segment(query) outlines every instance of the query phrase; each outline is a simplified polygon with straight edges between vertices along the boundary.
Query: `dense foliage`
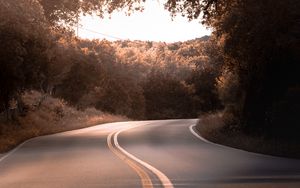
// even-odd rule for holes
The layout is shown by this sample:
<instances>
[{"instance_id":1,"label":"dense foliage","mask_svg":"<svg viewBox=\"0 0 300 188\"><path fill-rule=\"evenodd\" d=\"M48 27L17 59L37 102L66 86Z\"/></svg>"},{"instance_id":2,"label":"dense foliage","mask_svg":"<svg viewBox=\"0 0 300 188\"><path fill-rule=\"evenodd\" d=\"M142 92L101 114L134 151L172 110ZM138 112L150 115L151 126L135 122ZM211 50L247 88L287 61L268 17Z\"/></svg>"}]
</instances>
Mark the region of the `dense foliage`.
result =
<instances>
[{"instance_id":1,"label":"dense foliage","mask_svg":"<svg viewBox=\"0 0 300 188\"><path fill-rule=\"evenodd\" d=\"M300 85L299 68L300 52L299 54L300 42L299 38L300 34L300 2L296 0L289 0L285 1L275 0L266 0L262 1L248 0L197 0L187 1L183 0L177 1L169 0L166 7L175 14L179 12L184 14L191 19L199 17L201 11L203 14L203 22L208 25L214 28L216 36L223 47L223 55L226 65L219 83L220 95L226 107L226 114L232 117L227 123L233 125L237 125L245 131L252 134L256 133L276 137L298 139L300 103L299 98L300 94L299 83Z\"/></svg>"},{"instance_id":2,"label":"dense foliage","mask_svg":"<svg viewBox=\"0 0 300 188\"><path fill-rule=\"evenodd\" d=\"M17 0L8 1L2 0L0 2L0 49L0 83L1 87L0 92L0 100L1 104L0 109L7 109L9 106L9 101L27 88L31 87L39 82L45 74L48 58L47 51L51 43L48 29L45 24L46 24L42 11L42 7L35 1Z\"/></svg>"},{"instance_id":3,"label":"dense foliage","mask_svg":"<svg viewBox=\"0 0 300 188\"><path fill-rule=\"evenodd\" d=\"M218 96L215 81L218 76L219 72L211 67L205 51L202 50L206 46L213 45L211 41L199 39L182 43L167 44L163 43L135 41L116 41L118 42L77 40L75 45L78 49L78 57L72 55L73 59L71 68L61 83L55 86L55 95L63 98L79 108L85 108L93 106L104 111L120 114L139 119L179 118L196 117L201 112L206 112L222 108ZM203 84L198 84L198 80L202 80Z\"/></svg>"},{"instance_id":4,"label":"dense foliage","mask_svg":"<svg viewBox=\"0 0 300 188\"><path fill-rule=\"evenodd\" d=\"M71 31L60 26L54 27L52 25L59 19L69 20L58 12L47 13L50 5L48 1L2 1L1 3L2 12L1 21L1 46L1 111L9 112L14 106L10 104L14 101L21 103L19 96L26 90L35 89L47 94L62 98L70 104L82 110L91 107L95 107L103 111L119 114L138 119L181 118L197 117L199 113L211 111L222 108L217 94L216 79L220 73L210 62L208 49L212 48L217 45L207 37L190 41L167 44L162 42L124 41L109 42L96 40L92 41L77 39ZM70 9L69 17L76 13L75 3L70 7L64 4L62 10ZM69 1L61 1L65 3ZM17 9L21 11L13 11Z\"/></svg>"},{"instance_id":5,"label":"dense foliage","mask_svg":"<svg viewBox=\"0 0 300 188\"><path fill-rule=\"evenodd\" d=\"M167 0L165 6L173 15L181 14L191 19L201 19L203 23L215 29L210 41L197 40L171 44L135 41L118 41L114 43L106 41L83 41L76 39L67 27L75 23L78 15L95 13L103 17L104 13L127 7L128 12L142 10L143 0L96 1L92 0L79 1L67 0L52 1L48 0L0 0L0 49L1 67L0 74L1 86L0 95L1 111L8 109L10 102L26 89L37 89L61 97L81 109L91 105L103 110L138 118L174 118L193 117L201 112L213 111L225 107L226 120L231 131L232 126L252 134L256 133L272 136L297 138L300 107L299 97L300 23L300 2L296 0L266 0L262 1L248 0Z\"/></svg>"}]
</instances>

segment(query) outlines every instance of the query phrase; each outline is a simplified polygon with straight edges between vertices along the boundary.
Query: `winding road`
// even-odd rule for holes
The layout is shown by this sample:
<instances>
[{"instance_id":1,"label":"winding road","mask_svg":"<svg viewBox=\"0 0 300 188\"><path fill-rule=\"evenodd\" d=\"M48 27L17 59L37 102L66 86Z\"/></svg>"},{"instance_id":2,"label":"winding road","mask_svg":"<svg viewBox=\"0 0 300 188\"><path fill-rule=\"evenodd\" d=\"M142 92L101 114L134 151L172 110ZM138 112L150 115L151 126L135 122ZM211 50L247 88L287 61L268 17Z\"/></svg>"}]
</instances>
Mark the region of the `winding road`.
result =
<instances>
[{"instance_id":1,"label":"winding road","mask_svg":"<svg viewBox=\"0 0 300 188\"><path fill-rule=\"evenodd\" d=\"M0 188L105 188L134 188L138 187L147 188L175 188L179 187L198 188L212 188L219 187L224 188L247 187L270 187L274 188L281 187L296 188L300 187L300 160L275 157L252 153L214 144L203 139L194 131L195 119L189 120L172 120L140 121L113 123L100 125L89 128L72 131L31 139L5 155L0 155Z\"/></svg>"}]
</instances>

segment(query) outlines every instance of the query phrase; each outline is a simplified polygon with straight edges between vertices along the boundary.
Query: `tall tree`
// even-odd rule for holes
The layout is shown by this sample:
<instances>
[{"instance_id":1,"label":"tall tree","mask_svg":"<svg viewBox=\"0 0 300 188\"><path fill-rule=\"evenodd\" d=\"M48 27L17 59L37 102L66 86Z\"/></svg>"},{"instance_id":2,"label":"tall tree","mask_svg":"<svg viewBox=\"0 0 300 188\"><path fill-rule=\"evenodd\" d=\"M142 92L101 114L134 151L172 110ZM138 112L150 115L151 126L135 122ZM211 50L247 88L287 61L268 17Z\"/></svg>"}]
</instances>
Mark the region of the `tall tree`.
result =
<instances>
[{"instance_id":1,"label":"tall tree","mask_svg":"<svg viewBox=\"0 0 300 188\"><path fill-rule=\"evenodd\" d=\"M34 0L29 1L27 0L14 0L8 1L4 0L0 0L0 68L0 83L1 87L0 92L0 103L7 111L8 105L10 100L20 94L25 88L32 87L36 84L45 73L45 67L48 60L47 51L49 43L49 32L46 26L46 23L42 8L38 2Z\"/></svg>"}]
</instances>

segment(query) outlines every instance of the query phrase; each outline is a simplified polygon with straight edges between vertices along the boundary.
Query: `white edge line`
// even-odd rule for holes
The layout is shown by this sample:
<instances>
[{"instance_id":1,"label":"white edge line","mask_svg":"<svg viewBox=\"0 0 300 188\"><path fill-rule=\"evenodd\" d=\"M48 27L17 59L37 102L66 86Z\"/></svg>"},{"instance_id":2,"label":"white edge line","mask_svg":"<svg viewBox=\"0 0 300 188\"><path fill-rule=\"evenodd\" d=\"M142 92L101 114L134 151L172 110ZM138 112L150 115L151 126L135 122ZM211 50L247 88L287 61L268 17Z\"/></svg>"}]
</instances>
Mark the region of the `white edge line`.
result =
<instances>
[{"instance_id":1,"label":"white edge line","mask_svg":"<svg viewBox=\"0 0 300 188\"><path fill-rule=\"evenodd\" d=\"M4 155L4 156L0 158L0 164L2 162L8 157L14 153L18 150L25 144L31 140L33 139L29 139L20 144L12 150L5 154Z\"/></svg>"},{"instance_id":2,"label":"white edge line","mask_svg":"<svg viewBox=\"0 0 300 188\"><path fill-rule=\"evenodd\" d=\"M208 140L201 136L200 137L200 133L196 133L194 129L196 126L196 124L193 124L189 126L189 128L192 134L201 140L207 143L220 146L221 147L225 147L225 146L218 144L212 142Z\"/></svg>"},{"instance_id":3,"label":"white edge line","mask_svg":"<svg viewBox=\"0 0 300 188\"><path fill-rule=\"evenodd\" d=\"M85 130L88 131L91 129L95 128L99 126L103 127L102 126L113 124L122 123L126 123L130 121L126 121L124 122L113 122L109 123L99 124L89 127L77 129L72 130L63 132L56 133L47 135L43 135L31 138L23 142L17 146L13 149L6 153L5 152L1 158L0 156L0 163L4 161L7 158L13 154L18 150L25 144L30 141L34 139L39 138L51 136L65 136L73 133L77 134L81 134L83 132L80 132ZM80 133L77 133L78 132Z\"/></svg>"},{"instance_id":4,"label":"white edge line","mask_svg":"<svg viewBox=\"0 0 300 188\"><path fill-rule=\"evenodd\" d=\"M124 123L130 123L135 121L119 121L121 122L116 122L106 123L100 124L102 123L93 126L77 129L72 130L68 131L61 132L47 135L43 135L31 138L25 141L17 146L12 150L6 153L5 152L1 158L0 156L0 163L6 159L8 157L14 153L19 149L25 144L31 140L34 139L43 137L52 136L70 135L71 134L81 134L83 130L84 131L86 130L87 132L99 126L101 126L101 128L103 128L102 126L113 124ZM143 121L146 122L148 121ZM0 155L2 155L1 153Z\"/></svg>"},{"instance_id":5,"label":"white edge line","mask_svg":"<svg viewBox=\"0 0 300 188\"><path fill-rule=\"evenodd\" d=\"M189 126L189 128L192 134L204 142L210 144L226 149L235 150L241 152L250 153L248 154L256 155L262 157L269 157L278 159L279 157L279 159L292 160L297 160L299 159L288 158L276 156L269 155L258 153L248 151L241 149L236 148L228 146L215 143L208 140L201 136L200 132L198 130L198 134L194 129L196 126L196 124L193 124Z\"/></svg>"},{"instance_id":6,"label":"white edge line","mask_svg":"<svg viewBox=\"0 0 300 188\"><path fill-rule=\"evenodd\" d=\"M162 183L164 187L165 188L174 188L173 184L171 182L167 176L157 169L149 164L139 159L125 150L125 149L120 146L118 142L118 136L121 132L134 128L138 127L139 126L134 126L129 128L123 129L117 132L114 136L114 143L116 147L128 157L137 162L141 165L148 169L149 170L153 173L159 178Z\"/></svg>"},{"instance_id":7,"label":"white edge line","mask_svg":"<svg viewBox=\"0 0 300 188\"><path fill-rule=\"evenodd\" d=\"M229 150L227 149L239 151L242 152L244 152L255 155L267 157L280 158L282 157L279 157L268 155L252 152L251 152L244 150L228 146L215 143L208 140L201 136L200 132L198 130L198 134L194 129L196 126L196 124L193 124L189 126L189 128L192 134L201 140L206 143L220 147ZM289 159L288 157L287 159Z\"/></svg>"}]
</instances>

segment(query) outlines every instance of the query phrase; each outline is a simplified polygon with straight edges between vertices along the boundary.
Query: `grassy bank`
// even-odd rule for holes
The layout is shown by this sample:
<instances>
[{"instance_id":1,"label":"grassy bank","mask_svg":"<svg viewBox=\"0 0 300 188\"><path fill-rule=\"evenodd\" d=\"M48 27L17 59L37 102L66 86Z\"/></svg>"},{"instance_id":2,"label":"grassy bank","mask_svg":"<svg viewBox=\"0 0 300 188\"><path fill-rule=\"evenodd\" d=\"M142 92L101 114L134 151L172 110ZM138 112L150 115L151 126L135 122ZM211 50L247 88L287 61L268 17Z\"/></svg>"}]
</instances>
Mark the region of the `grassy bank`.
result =
<instances>
[{"instance_id":1,"label":"grassy bank","mask_svg":"<svg viewBox=\"0 0 300 188\"><path fill-rule=\"evenodd\" d=\"M23 116L19 116L14 120L7 121L3 113L0 117L0 154L8 151L17 145L26 140L33 137L67 131L91 126L104 123L114 122L128 120L126 117L107 114L92 108L81 111L69 106L61 100L49 96L43 97L40 92L32 91L26 93L22 98L28 109L27 113Z\"/></svg>"},{"instance_id":2,"label":"grassy bank","mask_svg":"<svg viewBox=\"0 0 300 188\"><path fill-rule=\"evenodd\" d=\"M248 135L242 131L237 129L231 128L225 125L223 120L222 113L211 114L202 116L198 122L196 127L201 136L212 142L231 147L253 152L283 157L300 158L300 145L297 143L275 138L266 138L262 136L258 137Z\"/></svg>"}]
</instances>

